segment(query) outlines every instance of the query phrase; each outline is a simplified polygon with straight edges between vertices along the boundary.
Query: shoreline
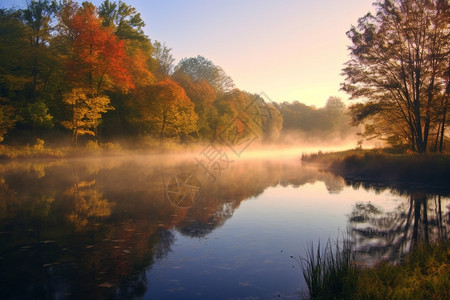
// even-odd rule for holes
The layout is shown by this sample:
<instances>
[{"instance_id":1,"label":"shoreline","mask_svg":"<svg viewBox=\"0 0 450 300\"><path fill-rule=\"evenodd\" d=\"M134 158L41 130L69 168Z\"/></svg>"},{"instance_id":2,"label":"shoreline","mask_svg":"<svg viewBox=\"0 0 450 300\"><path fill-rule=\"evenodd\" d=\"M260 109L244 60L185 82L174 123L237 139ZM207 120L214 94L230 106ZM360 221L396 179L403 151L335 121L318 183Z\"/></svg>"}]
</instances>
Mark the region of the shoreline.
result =
<instances>
[{"instance_id":1,"label":"shoreline","mask_svg":"<svg viewBox=\"0 0 450 300\"><path fill-rule=\"evenodd\" d=\"M383 184L395 183L396 184L412 186L422 185L441 186L447 186L450 181L450 154L430 153L419 154L413 153L396 153L389 149L372 149L370 150L351 150L336 152L311 154L302 156L302 162L306 164L316 165L323 171L328 171L341 176L349 180L368 181Z\"/></svg>"}]
</instances>

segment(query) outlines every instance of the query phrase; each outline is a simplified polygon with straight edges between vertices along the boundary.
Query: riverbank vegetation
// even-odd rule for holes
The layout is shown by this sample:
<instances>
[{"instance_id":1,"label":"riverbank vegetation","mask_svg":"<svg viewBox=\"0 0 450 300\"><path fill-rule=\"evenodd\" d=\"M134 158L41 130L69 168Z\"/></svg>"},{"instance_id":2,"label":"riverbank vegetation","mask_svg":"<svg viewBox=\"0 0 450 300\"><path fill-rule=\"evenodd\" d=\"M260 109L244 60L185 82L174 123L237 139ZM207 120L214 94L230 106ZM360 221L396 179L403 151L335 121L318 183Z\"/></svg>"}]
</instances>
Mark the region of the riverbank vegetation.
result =
<instances>
[{"instance_id":1,"label":"riverbank vegetation","mask_svg":"<svg viewBox=\"0 0 450 300\"><path fill-rule=\"evenodd\" d=\"M447 184L450 180L450 154L430 153L422 154L398 151L394 149L376 149L366 150L357 149L332 153L325 153L319 152L315 154L306 154L301 157L304 163L316 164L321 168L343 176L349 179L364 179L373 181L418 184Z\"/></svg>"},{"instance_id":2,"label":"riverbank vegetation","mask_svg":"<svg viewBox=\"0 0 450 300\"><path fill-rule=\"evenodd\" d=\"M329 241L323 250L319 245L315 248L311 244L306 258L300 258L303 275L307 283L308 289L307 293L311 299L448 299L450 295L448 288L450 284L450 274L449 270L450 260L450 241L438 241L434 244L423 244L417 245L405 256L404 261L396 265L391 265L385 262L381 262L374 267L366 268L359 264L352 253L351 243L347 242L334 244Z\"/></svg>"}]
</instances>

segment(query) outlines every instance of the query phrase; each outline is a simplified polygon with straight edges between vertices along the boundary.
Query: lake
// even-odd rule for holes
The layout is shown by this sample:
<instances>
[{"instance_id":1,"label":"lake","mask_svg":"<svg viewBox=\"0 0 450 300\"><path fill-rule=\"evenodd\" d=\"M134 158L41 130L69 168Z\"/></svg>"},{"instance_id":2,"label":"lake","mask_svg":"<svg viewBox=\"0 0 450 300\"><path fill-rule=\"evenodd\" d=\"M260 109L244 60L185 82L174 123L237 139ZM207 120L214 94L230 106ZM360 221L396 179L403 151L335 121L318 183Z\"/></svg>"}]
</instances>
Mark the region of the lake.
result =
<instances>
[{"instance_id":1,"label":"lake","mask_svg":"<svg viewBox=\"0 0 450 300\"><path fill-rule=\"evenodd\" d=\"M351 239L359 263L370 266L383 258L397 264L416 243L450 236L450 201L447 187L397 186L393 183L362 182L343 178L302 164L299 157L285 155L283 160L266 158L262 155L246 159L217 157L214 163L194 155L175 156L135 155L136 156L33 161L29 160L0 163L0 293L4 299L124 299L297 299L306 288L299 263L301 257L306 257L305 248L339 237Z\"/></svg>"}]
</instances>

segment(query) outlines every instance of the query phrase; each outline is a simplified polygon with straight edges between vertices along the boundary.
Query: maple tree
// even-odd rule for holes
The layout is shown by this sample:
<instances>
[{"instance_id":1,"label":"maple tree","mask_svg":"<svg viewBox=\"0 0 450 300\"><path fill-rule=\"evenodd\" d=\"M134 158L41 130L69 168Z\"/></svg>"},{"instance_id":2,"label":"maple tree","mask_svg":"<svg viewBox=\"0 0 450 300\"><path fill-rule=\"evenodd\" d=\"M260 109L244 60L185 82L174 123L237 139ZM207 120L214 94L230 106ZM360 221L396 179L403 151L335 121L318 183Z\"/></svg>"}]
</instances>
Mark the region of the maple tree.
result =
<instances>
[{"instance_id":1,"label":"maple tree","mask_svg":"<svg viewBox=\"0 0 450 300\"><path fill-rule=\"evenodd\" d=\"M101 19L97 16L95 6L88 2L83 2L83 5L73 17L70 24L75 33L75 39L72 46L72 56L68 63L68 71L70 80L75 87L84 87L95 88L99 94L103 85L110 86L113 84L119 87L123 90L128 90L133 88L134 84L127 68L128 58L125 53L124 42L119 40L114 34L110 27L103 27Z\"/></svg>"}]
</instances>

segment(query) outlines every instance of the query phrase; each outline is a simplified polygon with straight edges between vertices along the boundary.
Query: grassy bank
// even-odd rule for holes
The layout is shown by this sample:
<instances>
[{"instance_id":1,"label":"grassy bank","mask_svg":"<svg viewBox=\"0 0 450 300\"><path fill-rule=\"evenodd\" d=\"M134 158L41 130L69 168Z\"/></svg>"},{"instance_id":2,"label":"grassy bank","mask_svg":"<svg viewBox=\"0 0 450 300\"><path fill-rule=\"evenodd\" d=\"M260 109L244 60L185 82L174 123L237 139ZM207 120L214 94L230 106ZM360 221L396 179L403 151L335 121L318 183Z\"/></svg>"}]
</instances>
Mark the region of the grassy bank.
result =
<instances>
[{"instance_id":1,"label":"grassy bank","mask_svg":"<svg viewBox=\"0 0 450 300\"><path fill-rule=\"evenodd\" d=\"M37 139L34 145L23 145L19 146L11 145L0 145L0 160L29 159L44 159L67 158L90 156L101 156L106 155L111 156L141 154L175 154L184 153L190 151L200 151L202 145L184 145L170 140L166 141L162 147L157 140L149 139L139 141L131 145L125 141L121 143L113 143L111 142L101 143L94 141L88 141L82 144L76 149L73 145L55 146L45 144L43 140Z\"/></svg>"},{"instance_id":2,"label":"grassy bank","mask_svg":"<svg viewBox=\"0 0 450 300\"><path fill-rule=\"evenodd\" d=\"M356 179L368 179L378 181L407 182L442 183L448 184L450 181L450 155L446 154L428 153L424 154L408 153L398 153L388 150L352 150L330 153L320 153L302 156L302 161L306 163L317 164L322 168L330 170L337 174Z\"/></svg>"},{"instance_id":3,"label":"grassy bank","mask_svg":"<svg viewBox=\"0 0 450 300\"><path fill-rule=\"evenodd\" d=\"M59 147L44 147L44 143L39 141L33 145L20 146L0 145L0 160L25 159L47 159L64 158L84 156L89 155L87 156L106 154L118 154L121 150L120 146L113 144L99 144L94 142L86 144L86 145L77 149L71 146Z\"/></svg>"},{"instance_id":4,"label":"grassy bank","mask_svg":"<svg viewBox=\"0 0 450 300\"><path fill-rule=\"evenodd\" d=\"M345 244L341 247L328 243L322 252L319 245L316 249L311 245L307 257L301 259L303 274L308 286L308 294L311 299L450 299L450 241L443 241L433 245L419 245L407 254L403 263L396 265L390 265L383 262L372 268L364 268L355 263L350 244Z\"/></svg>"}]
</instances>

